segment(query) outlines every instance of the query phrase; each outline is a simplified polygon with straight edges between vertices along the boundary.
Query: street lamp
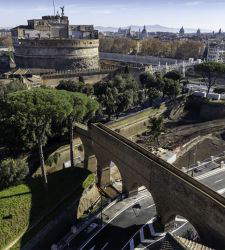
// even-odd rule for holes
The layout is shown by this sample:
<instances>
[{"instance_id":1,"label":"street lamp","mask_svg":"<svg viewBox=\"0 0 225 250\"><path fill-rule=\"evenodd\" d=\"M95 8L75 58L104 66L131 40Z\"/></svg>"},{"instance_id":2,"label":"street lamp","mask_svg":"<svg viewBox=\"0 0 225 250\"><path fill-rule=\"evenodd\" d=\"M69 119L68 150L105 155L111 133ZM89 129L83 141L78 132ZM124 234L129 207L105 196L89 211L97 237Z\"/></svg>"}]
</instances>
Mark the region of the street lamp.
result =
<instances>
[{"instance_id":1,"label":"street lamp","mask_svg":"<svg viewBox=\"0 0 225 250\"><path fill-rule=\"evenodd\" d=\"M140 210L141 209L141 205L139 203L135 204L133 207L132 205L132 209L136 217L137 217L137 214L135 213L135 209Z\"/></svg>"}]
</instances>

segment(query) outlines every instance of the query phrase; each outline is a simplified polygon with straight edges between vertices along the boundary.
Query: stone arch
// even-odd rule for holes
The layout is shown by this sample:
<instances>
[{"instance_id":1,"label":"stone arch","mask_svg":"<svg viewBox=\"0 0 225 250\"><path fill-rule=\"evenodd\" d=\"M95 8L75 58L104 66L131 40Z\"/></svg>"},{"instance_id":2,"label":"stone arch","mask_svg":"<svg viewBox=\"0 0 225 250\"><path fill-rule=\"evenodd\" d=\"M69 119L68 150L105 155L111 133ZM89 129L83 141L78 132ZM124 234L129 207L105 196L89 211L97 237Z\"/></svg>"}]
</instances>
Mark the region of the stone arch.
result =
<instances>
[{"instance_id":1,"label":"stone arch","mask_svg":"<svg viewBox=\"0 0 225 250\"><path fill-rule=\"evenodd\" d=\"M84 168L88 169L89 170L94 173L96 173L97 169L97 162L94 151L93 150L92 146L92 142L88 137L78 134L77 133L77 138L80 139L81 144L80 145L81 147L78 146L78 152L81 152L81 156L82 154Z\"/></svg>"},{"instance_id":2,"label":"stone arch","mask_svg":"<svg viewBox=\"0 0 225 250\"><path fill-rule=\"evenodd\" d=\"M120 177L121 175L122 193L126 190L124 190L125 186L125 177L124 173L121 172L121 168L120 163L115 160L116 159L112 159L107 155L108 154L101 149L101 153L97 150L96 150L98 147L96 144L95 149L96 157L97 161L97 182L99 187L104 188L112 184L111 179L111 169L112 165L116 168L119 173Z\"/></svg>"},{"instance_id":3,"label":"stone arch","mask_svg":"<svg viewBox=\"0 0 225 250\"><path fill-rule=\"evenodd\" d=\"M174 215L176 216L173 215L173 219L168 222L165 226L165 231L173 231L181 229L186 226L187 228L187 230L183 232L182 231L182 235L179 235L189 240L196 241L198 241L199 243L200 237L197 226L193 224L190 220L185 217L182 216L178 214Z\"/></svg>"},{"instance_id":4,"label":"stone arch","mask_svg":"<svg viewBox=\"0 0 225 250\"><path fill-rule=\"evenodd\" d=\"M122 177L119 169L117 165L112 161L110 163L109 175L110 173L110 182L113 187L117 191L120 193L122 193Z\"/></svg>"},{"instance_id":5,"label":"stone arch","mask_svg":"<svg viewBox=\"0 0 225 250\"><path fill-rule=\"evenodd\" d=\"M205 239L206 234L207 235L204 231L204 227L201 226L202 224L203 223L196 218L193 218L190 214L190 216L186 213L182 211L173 210L171 209L166 213L162 215L161 220L163 226L164 224L165 228L167 224L173 222L178 217L180 217L186 220L196 232L199 238L203 244L210 245L209 241ZM207 237L208 239L208 236Z\"/></svg>"}]
</instances>

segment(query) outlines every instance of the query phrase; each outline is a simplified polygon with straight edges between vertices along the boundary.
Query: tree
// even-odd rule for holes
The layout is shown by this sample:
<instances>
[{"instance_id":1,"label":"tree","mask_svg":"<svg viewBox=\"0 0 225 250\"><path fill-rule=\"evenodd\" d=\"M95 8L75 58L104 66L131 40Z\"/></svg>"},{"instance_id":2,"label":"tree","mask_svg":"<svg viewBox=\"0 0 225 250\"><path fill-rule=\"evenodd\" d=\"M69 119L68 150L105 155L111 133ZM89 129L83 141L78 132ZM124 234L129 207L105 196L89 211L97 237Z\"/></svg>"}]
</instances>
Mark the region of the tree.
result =
<instances>
[{"instance_id":1,"label":"tree","mask_svg":"<svg viewBox=\"0 0 225 250\"><path fill-rule=\"evenodd\" d=\"M82 81L76 82L72 80L62 80L56 88L58 90L64 90L72 92L78 92L86 94L90 96L91 95L93 95L94 90L92 85L86 84L83 82Z\"/></svg>"},{"instance_id":2,"label":"tree","mask_svg":"<svg viewBox=\"0 0 225 250\"><path fill-rule=\"evenodd\" d=\"M102 37L104 38L100 38L99 45L99 49L101 52L118 53L124 54L133 53L137 50L137 41L133 40L135 39L125 38L116 38Z\"/></svg>"},{"instance_id":3,"label":"tree","mask_svg":"<svg viewBox=\"0 0 225 250\"><path fill-rule=\"evenodd\" d=\"M195 72L200 73L203 78L207 87L207 92L206 97L208 97L210 91L213 86L217 83L217 79L222 76L225 72L225 65L224 63L214 62L205 62L195 66Z\"/></svg>"},{"instance_id":4,"label":"tree","mask_svg":"<svg viewBox=\"0 0 225 250\"><path fill-rule=\"evenodd\" d=\"M152 38L142 41L141 51L141 55L147 56L145 55L153 56L175 58L177 59L202 58L203 53L205 48L205 44L203 42L197 41L168 41L166 42L161 40L157 38Z\"/></svg>"},{"instance_id":5,"label":"tree","mask_svg":"<svg viewBox=\"0 0 225 250\"><path fill-rule=\"evenodd\" d=\"M162 97L162 93L157 89L153 88L149 88L147 92L148 98L151 103L156 99L160 97Z\"/></svg>"},{"instance_id":6,"label":"tree","mask_svg":"<svg viewBox=\"0 0 225 250\"><path fill-rule=\"evenodd\" d=\"M127 90L123 93L122 94L118 94L117 99L117 107L116 111L117 119L118 119L120 113L121 113L128 110L132 106L134 102L133 97L134 97L133 92L134 91L127 89L129 90Z\"/></svg>"},{"instance_id":7,"label":"tree","mask_svg":"<svg viewBox=\"0 0 225 250\"><path fill-rule=\"evenodd\" d=\"M13 159L9 158L4 160L0 163L0 190L11 186L20 184L25 178L28 174L28 165L25 159Z\"/></svg>"},{"instance_id":8,"label":"tree","mask_svg":"<svg viewBox=\"0 0 225 250\"><path fill-rule=\"evenodd\" d=\"M164 78L171 79L175 81L179 81L179 83L182 78L181 74L177 71L169 71L171 72L167 72L164 76Z\"/></svg>"},{"instance_id":9,"label":"tree","mask_svg":"<svg viewBox=\"0 0 225 250\"><path fill-rule=\"evenodd\" d=\"M139 88L137 82L134 78L134 77L129 74L125 74L123 75L116 75L113 79L107 80L109 81L99 83L94 85L94 93L106 114L108 115L108 119L110 120L112 115L116 115L118 117L120 113L127 111L129 109L138 103L139 99L139 95L138 94Z\"/></svg>"},{"instance_id":10,"label":"tree","mask_svg":"<svg viewBox=\"0 0 225 250\"><path fill-rule=\"evenodd\" d=\"M181 91L181 88L179 83L178 82L171 79L164 78L166 79L165 80L164 92L163 94L173 99L174 99L178 96Z\"/></svg>"},{"instance_id":11,"label":"tree","mask_svg":"<svg viewBox=\"0 0 225 250\"><path fill-rule=\"evenodd\" d=\"M155 117L151 119L151 134L152 134L154 139L157 141L158 147L160 146L159 139L159 137L164 130L163 118L161 115L159 118Z\"/></svg>"},{"instance_id":12,"label":"tree","mask_svg":"<svg viewBox=\"0 0 225 250\"><path fill-rule=\"evenodd\" d=\"M46 143L48 138L51 134L51 123L53 119L61 121L67 117L72 111L72 106L69 100L68 94L64 91L59 91L52 89L36 88L31 90L23 91L19 91L8 95L5 105L6 111L9 117L7 121L9 125L17 130L16 137L23 137L26 142L38 146L39 152L40 163L43 177L43 181L46 189L47 189L47 178L45 168L45 164L43 151L43 147Z\"/></svg>"},{"instance_id":13,"label":"tree","mask_svg":"<svg viewBox=\"0 0 225 250\"><path fill-rule=\"evenodd\" d=\"M0 86L0 97L2 98L6 97L7 94L14 92L23 90L27 90L28 88L28 86L20 80L19 79L17 80L13 79L15 80L11 80L8 84L1 83Z\"/></svg>"},{"instance_id":14,"label":"tree","mask_svg":"<svg viewBox=\"0 0 225 250\"><path fill-rule=\"evenodd\" d=\"M144 72L140 74L139 79L141 83L144 88L157 88L157 85L155 77L149 72Z\"/></svg>"},{"instance_id":15,"label":"tree","mask_svg":"<svg viewBox=\"0 0 225 250\"><path fill-rule=\"evenodd\" d=\"M70 155L71 167L74 167L74 146L73 144L74 134L73 132L75 123L77 122L81 122L85 120L86 122L90 121L95 114L99 107L98 102L93 99L83 94L79 93L69 93L70 95L70 101L72 106L72 110L70 114L68 116L69 127L70 139Z\"/></svg>"}]
</instances>

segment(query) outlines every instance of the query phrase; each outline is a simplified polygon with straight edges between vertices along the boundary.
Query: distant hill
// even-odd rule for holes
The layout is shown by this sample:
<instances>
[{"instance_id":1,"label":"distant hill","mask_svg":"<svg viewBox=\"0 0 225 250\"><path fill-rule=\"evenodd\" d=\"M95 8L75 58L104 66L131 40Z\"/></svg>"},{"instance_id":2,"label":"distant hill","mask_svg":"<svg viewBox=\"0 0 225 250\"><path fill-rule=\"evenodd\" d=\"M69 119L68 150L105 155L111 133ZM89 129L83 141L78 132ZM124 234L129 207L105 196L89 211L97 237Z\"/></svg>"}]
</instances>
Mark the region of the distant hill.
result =
<instances>
[{"instance_id":1,"label":"distant hill","mask_svg":"<svg viewBox=\"0 0 225 250\"><path fill-rule=\"evenodd\" d=\"M168 32L175 33L179 32L180 28L173 28L162 26L157 24L155 25L146 25L146 28L148 32ZM96 26L95 28L102 32L117 32L119 27L112 27ZM131 27L131 30L134 31L142 30L143 28L143 26L131 25L132 26L120 27L126 29L127 28ZM184 27L186 33L196 33L197 31L197 29L186 28ZM202 29L201 32L211 32L213 31Z\"/></svg>"},{"instance_id":2,"label":"distant hill","mask_svg":"<svg viewBox=\"0 0 225 250\"><path fill-rule=\"evenodd\" d=\"M2 29L9 30L13 28L11 27L0 27L0 29Z\"/></svg>"}]
</instances>

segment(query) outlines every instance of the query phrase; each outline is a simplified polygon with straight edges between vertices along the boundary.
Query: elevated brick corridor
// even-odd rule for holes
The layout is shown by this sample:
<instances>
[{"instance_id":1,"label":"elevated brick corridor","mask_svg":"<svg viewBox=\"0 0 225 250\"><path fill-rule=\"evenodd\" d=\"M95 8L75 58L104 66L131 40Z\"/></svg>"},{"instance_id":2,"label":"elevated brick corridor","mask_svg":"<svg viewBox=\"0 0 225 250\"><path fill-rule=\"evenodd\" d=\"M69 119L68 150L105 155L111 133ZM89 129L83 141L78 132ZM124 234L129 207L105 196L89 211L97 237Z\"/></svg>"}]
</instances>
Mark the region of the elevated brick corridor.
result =
<instances>
[{"instance_id":1,"label":"elevated brick corridor","mask_svg":"<svg viewBox=\"0 0 225 250\"><path fill-rule=\"evenodd\" d=\"M96 167L99 185L104 186L110 183L110 164L112 160L115 163L121 174L123 185L123 192L128 194L136 190L141 186L145 186L151 193L156 205L157 213L163 225L174 219L177 214L185 218L194 226L205 245L218 249L225 249L225 198L221 196L212 190L184 173L178 169L159 158L140 146L101 124L92 124L88 129L77 126L76 131L83 142L85 154L85 164L87 168L92 167L92 171Z\"/></svg>"}]
</instances>

